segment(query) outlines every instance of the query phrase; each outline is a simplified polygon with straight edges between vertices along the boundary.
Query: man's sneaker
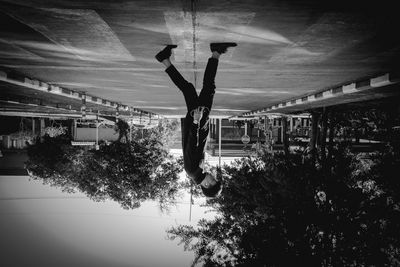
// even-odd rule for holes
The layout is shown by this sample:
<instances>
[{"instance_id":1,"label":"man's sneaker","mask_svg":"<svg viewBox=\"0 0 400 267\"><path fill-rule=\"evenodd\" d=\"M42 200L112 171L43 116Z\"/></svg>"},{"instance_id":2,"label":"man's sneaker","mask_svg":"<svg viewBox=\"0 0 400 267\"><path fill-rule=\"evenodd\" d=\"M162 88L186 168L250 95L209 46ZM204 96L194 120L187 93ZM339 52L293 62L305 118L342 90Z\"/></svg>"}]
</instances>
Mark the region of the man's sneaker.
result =
<instances>
[{"instance_id":1,"label":"man's sneaker","mask_svg":"<svg viewBox=\"0 0 400 267\"><path fill-rule=\"evenodd\" d=\"M177 47L177 45L167 45L164 49L157 54L156 54L155 58L160 62L161 62L166 59L170 57L171 55L171 50Z\"/></svg>"},{"instance_id":2,"label":"man's sneaker","mask_svg":"<svg viewBox=\"0 0 400 267\"><path fill-rule=\"evenodd\" d=\"M229 47L236 47L237 45L237 43L231 42L223 42L219 43L210 43L210 48L213 53L215 51L221 54L225 53Z\"/></svg>"}]
</instances>

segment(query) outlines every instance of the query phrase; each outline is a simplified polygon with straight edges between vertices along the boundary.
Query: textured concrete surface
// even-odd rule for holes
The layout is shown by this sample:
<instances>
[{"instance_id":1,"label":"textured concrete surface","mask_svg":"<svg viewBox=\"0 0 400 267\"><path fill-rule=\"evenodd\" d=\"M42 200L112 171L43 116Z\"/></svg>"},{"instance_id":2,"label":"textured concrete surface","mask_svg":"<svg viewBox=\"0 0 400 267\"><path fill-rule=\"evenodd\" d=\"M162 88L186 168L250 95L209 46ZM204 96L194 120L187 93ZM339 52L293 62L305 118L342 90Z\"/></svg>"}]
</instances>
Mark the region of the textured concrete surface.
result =
<instances>
[{"instance_id":1,"label":"textured concrete surface","mask_svg":"<svg viewBox=\"0 0 400 267\"><path fill-rule=\"evenodd\" d=\"M173 62L185 77L200 89L206 61L210 54L209 42L234 41L240 44L221 57L216 83L217 91L214 101L213 115L236 115L306 94L387 72L398 72L400 40L397 31L400 19L392 2L371 3L360 1L279 1L263 0L241 1L178 0L174 1L160 0L107 1L78 0L74 1L58 0L51 1L37 0L0 0L0 66L3 70L16 72L55 85L94 95L134 107L165 115L183 115L185 111L184 98L164 73L163 67L153 57L165 44L176 43L179 47L174 51Z\"/></svg>"}]
</instances>

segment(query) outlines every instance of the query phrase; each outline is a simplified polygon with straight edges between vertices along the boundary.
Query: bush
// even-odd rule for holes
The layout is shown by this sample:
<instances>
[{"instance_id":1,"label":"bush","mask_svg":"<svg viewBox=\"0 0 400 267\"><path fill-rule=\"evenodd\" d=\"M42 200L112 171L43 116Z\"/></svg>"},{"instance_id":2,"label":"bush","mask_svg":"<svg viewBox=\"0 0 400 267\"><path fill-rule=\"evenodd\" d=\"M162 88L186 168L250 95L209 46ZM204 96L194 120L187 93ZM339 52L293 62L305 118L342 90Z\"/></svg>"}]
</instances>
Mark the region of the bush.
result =
<instances>
[{"instance_id":1,"label":"bush","mask_svg":"<svg viewBox=\"0 0 400 267\"><path fill-rule=\"evenodd\" d=\"M220 197L207 200L208 205L219 213L212 221L201 220L197 228L189 226L180 226L168 229L169 239L179 238L185 245L185 249L194 251L196 255L195 262L202 262L204 266L392 266L399 263L399 239L400 221L399 182L397 175L400 167L398 155L389 149L383 153L365 156L350 153L346 148L338 148L334 153L328 168L316 167L307 159L298 154L286 156L279 154L272 155L266 154L259 157L249 157L238 160L231 166L223 166L224 189Z\"/></svg>"}]
</instances>

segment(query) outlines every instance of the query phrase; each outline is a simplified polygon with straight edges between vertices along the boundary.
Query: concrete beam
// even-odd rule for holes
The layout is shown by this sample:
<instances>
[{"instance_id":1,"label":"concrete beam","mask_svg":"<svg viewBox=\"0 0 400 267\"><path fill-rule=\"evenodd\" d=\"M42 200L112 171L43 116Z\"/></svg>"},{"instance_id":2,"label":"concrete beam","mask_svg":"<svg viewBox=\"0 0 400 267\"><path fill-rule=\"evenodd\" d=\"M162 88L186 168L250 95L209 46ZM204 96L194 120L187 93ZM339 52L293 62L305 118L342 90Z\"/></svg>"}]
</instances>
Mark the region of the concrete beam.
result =
<instances>
[{"instance_id":1,"label":"concrete beam","mask_svg":"<svg viewBox=\"0 0 400 267\"><path fill-rule=\"evenodd\" d=\"M327 89L319 92L289 100L270 106L244 113L240 116L248 117L278 112L287 113L289 109L299 111L308 109L316 103L320 102L322 107L325 100L337 98L337 102L333 104L329 102L329 106L342 104L340 97L346 95L350 96L357 93L374 89L384 88L390 85L399 84L399 79L393 74L387 73L382 75L359 81L345 84L337 87ZM351 101L347 100L347 102L357 102L361 101L355 98Z\"/></svg>"},{"instance_id":2,"label":"concrete beam","mask_svg":"<svg viewBox=\"0 0 400 267\"><path fill-rule=\"evenodd\" d=\"M74 114L64 113L66 114L58 113L54 113L48 112L50 113L37 112L33 112L15 111L0 111L0 116L4 116L21 117L25 117L44 118L52 118L56 119L57 118L61 119L72 118L81 118L81 114ZM94 117L92 118L87 118L90 119L95 119Z\"/></svg>"},{"instance_id":3,"label":"concrete beam","mask_svg":"<svg viewBox=\"0 0 400 267\"><path fill-rule=\"evenodd\" d=\"M5 71L0 71L0 81L19 86L51 94L60 95L64 97L77 100L81 99L83 93L79 92L53 85L34 79L22 76L15 76L17 75L9 76ZM151 114L156 115L156 114L146 111L124 105L107 100L99 97L87 95L85 100L90 103L110 108L115 108L119 105L121 105L124 111L128 111L130 108L137 112L141 112L147 114Z\"/></svg>"}]
</instances>

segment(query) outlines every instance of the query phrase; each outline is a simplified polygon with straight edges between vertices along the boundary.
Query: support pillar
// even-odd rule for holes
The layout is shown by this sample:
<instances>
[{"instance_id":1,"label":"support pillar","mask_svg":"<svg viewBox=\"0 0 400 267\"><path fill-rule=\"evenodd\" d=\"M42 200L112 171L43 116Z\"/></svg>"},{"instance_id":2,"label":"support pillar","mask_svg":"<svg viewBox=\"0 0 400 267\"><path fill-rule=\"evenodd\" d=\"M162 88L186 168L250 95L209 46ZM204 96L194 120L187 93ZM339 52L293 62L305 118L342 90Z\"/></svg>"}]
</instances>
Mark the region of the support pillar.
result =
<instances>
[{"instance_id":1,"label":"support pillar","mask_svg":"<svg viewBox=\"0 0 400 267\"><path fill-rule=\"evenodd\" d=\"M216 139L218 139L220 130L220 119L216 119L216 127L215 125L216 132L215 137L216 135Z\"/></svg>"},{"instance_id":2,"label":"support pillar","mask_svg":"<svg viewBox=\"0 0 400 267\"><path fill-rule=\"evenodd\" d=\"M293 121L293 117L289 117L290 121L290 132L293 132L293 126L294 128Z\"/></svg>"},{"instance_id":3,"label":"support pillar","mask_svg":"<svg viewBox=\"0 0 400 267\"><path fill-rule=\"evenodd\" d=\"M77 133L77 121L75 118L74 120L73 135L73 140L76 140L77 136L76 137Z\"/></svg>"},{"instance_id":4,"label":"support pillar","mask_svg":"<svg viewBox=\"0 0 400 267\"><path fill-rule=\"evenodd\" d=\"M287 117L285 116L284 115L281 119L282 125L282 141L284 154L287 155L289 154L289 146L287 130L288 130L287 123Z\"/></svg>"},{"instance_id":5,"label":"support pillar","mask_svg":"<svg viewBox=\"0 0 400 267\"><path fill-rule=\"evenodd\" d=\"M213 117L211 120L211 127L210 132L211 130L211 136L214 140L216 139L215 136L215 120Z\"/></svg>"},{"instance_id":6,"label":"support pillar","mask_svg":"<svg viewBox=\"0 0 400 267\"><path fill-rule=\"evenodd\" d=\"M334 135L334 123L333 119L334 117L334 113L331 109L328 116L329 118L329 129L328 133L329 135L328 150L328 154L327 158L329 162L332 156L333 151Z\"/></svg>"},{"instance_id":7,"label":"support pillar","mask_svg":"<svg viewBox=\"0 0 400 267\"><path fill-rule=\"evenodd\" d=\"M97 120L96 122L96 140L95 149L98 150L99 150L98 140L99 138L99 128L100 124Z\"/></svg>"},{"instance_id":8,"label":"support pillar","mask_svg":"<svg viewBox=\"0 0 400 267\"><path fill-rule=\"evenodd\" d=\"M320 114L314 111L314 112L310 113L312 114L311 122L312 126L311 124L312 129L311 130L311 134L309 146L309 150L313 161L315 160L316 152L316 147L318 131L318 122Z\"/></svg>"},{"instance_id":9,"label":"support pillar","mask_svg":"<svg viewBox=\"0 0 400 267\"><path fill-rule=\"evenodd\" d=\"M265 142L267 142L267 135L268 127L267 129L268 125L268 117L266 116L264 116L264 134Z\"/></svg>"},{"instance_id":10,"label":"support pillar","mask_svg":"<svg viewBox=\"0 0 400 267\"><path fill-rule=\"evenodd\" d=\"M219 168L221 165L221 157L222 141L222 118L219 118Z\"/></svg>"},{"instance_id":11,"label":"support pillar","mask_svg":"<svg viewBox=\"0 0 400 267\"><path fill-rule=\"evenodd\" d=\"M36 118L32 117L32 135L35 135L35 119Z\"/></svg>"},{"instance_id":12,"label":"support pillar","mask_svg":"<svg viewBox=\"0 0 400 267\"><path fill-rule=\"evenodd\" d=\"M326 146L327 128L327 115L328 111L325 106L323 109L321 120L321 135L320 139L321 149L321 161L324 163L326 160L326 152L325 150Z\"/></svg>"},{"instance_id":13,"label":"support pillar","mask_svg":"<svg viewBox=\"0 0 400 267\"><path fill-rule=\"evenodd\" d=\"M81 109L82 117L84 120L86 117L86 95L84 94L83 93L81 97L82 103Z\"/></svg>"},{"instance_id":14,"label":"support pillar","mask_svg":"<svg viewBox=\"0 0 400 267\"><path fill-rule=\"evenodd\" d=\"M208 132L207 139L207 147L210 147L211 139L211 119L209 119L208 122L209 134Z\"/></svg>"},{"instance_id":15,"label":"support pillar","mask_svg":"<svg viewBox=\"0 0 400 267\"><path fill-rule=\"evenodd\" d=\"M44 131L45 126L45 122L44 118L40 118L40 136L42 136Z\"/></svg>"}]
</instances>

